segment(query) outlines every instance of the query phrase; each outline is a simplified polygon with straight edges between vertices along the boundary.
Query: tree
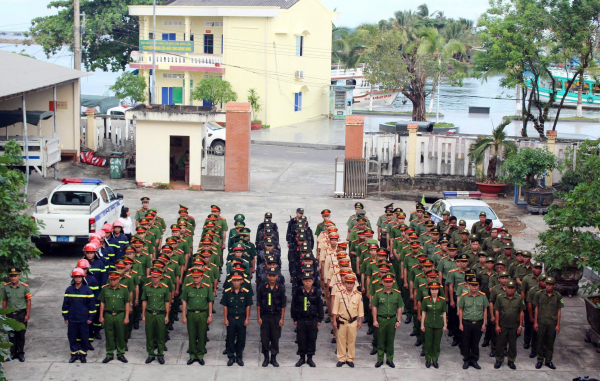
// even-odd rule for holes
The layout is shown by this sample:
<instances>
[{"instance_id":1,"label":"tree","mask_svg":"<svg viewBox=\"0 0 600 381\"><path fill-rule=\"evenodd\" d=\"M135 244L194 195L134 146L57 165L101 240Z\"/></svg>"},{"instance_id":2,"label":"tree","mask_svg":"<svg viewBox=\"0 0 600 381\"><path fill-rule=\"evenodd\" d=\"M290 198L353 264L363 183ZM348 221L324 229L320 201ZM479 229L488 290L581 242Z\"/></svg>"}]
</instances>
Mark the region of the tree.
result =
<instances>
[{"instance_id":1,"label":"tree","mask_svg":"<svg viewBox=\"0 0 600 381\"><path fill-rule=\"evenodd\" d=\"M219 104L235 101L237 98L237 94L233 91L229 82L224 80L217 76L209 76L211 77L202 79L194 89L192 94L193 100L203 100L210 103L215 107Z\"/></svg>"},{"instance_id":2,"label":"tree","mask_svg":"<svg viewBox=\"0 0 600 381\"><path fill-rule=\"evenodd\" d=\"M505 132L505 128L512 122L507 120L492 130L492 136L480 136L475 143L470 146L469 153L470 158L478 163L482 161L485 156L485 154L490 148L494 148L494 154L490 155L485 183L490 184L497 184L496 171L500 147L504 149L504 155L506 155L517 150L517 147L514 141L509 141Z\"/></svg>"},{"instance_id":3,"label":"tree","mask_svg":"<svg viewBox=\"0 0 600 381\"><path fill-rule=\"evenodd\" d=\"M117 78L114 85L109 88L113 90L118 98L122 100L129 99L131 104L141 103L146 101L146 88L147 86L145 78L142 76L132 74L131 72L125 71L122 75Z\"/></svg>"},{"instance_id":4,"label":"tree","mask_svg":"<svg viewBox=\"0 0 600 381\"><path fill-rule=\"evenodd\" d=\"M31 237L39 235L39 230L36 222L28 215L24 211L28 208L28 204L23 201L26 195L22 191L26 183L25 174L18 168L23 166L21 145L13 140L6 142L4 154L0 158L0 196L0 278L7 278L9 268L15 266L21 268L25 274L29 274L29 260L40 258L41 252L31 243Z\"/></svg>"},{"instance_id":5,"label":"tree","mask_svg":"<svg viewBox=\"0 0 600 381\"><path fill-rule=\"evenodd\" d=\"M248 102L250 103L253 114L253 120L258 121L256 118L256 113L260 111L261 109L260 98L256 90L256 89L253 88L248 90Z\"/></svg>"},{"instance_id":6,"label":"tree","mask_svg":"<svg viewBox=\"0 0 600 381\"><path fill-rule=\"evenodd\" d=\"M533 149L529 147L523 147L517 151L510 153L502 166L503 173L502 180L506 183L513 184L517 186L525 186L529 189L534 189L538 187L540 179L544 174L560 167L560 163L556 156L546 148L539 148Z\"/></svg>"},{"instance_id":7,"label":"tree","mask_svg":"<svg viewBox=\"0 0 600 381\"><path fill-rule=\"evenodd\" d=\"M86 21L85 28L83 28L82 59L84 67L89 71L100 69L106 71L114 71L124 70L129 62L131 52L139 49L139 22L138 17L128 15L128 5L145 5L152 4L152 0L89 0L81 2L80 11L86 13ZM56 0L49 3L47 8L56 8L59 12L55 15L33 18L29 34L43 49L44 53L48 56L58 53L66 45L70 46L72 50L74 36L73 27L73 2L69 0Z\"/></svg>"},{"instance_id":8,"label":"tree","mask_svg":"<svg viewBox=\"0 0 600 381\"><path fill-rule=\"evenodd\" d=\"M580 268L590 267L593 273L600 273L600 240L596 239L594 230L600 227L600 173L600 156L598 151L599 141L585 141L579 148L577 159L577 168L586 174L586 180L579 183L573 190L561 195L565 205L560 207L556 204L551 205L544 219L550 228L539 234L540 243L537 247L540 253L539 258L550 272L554 270L563 270L569 266L576 265ZM592 295L600 291L600 281L590 280L584 288L588 294Z\"/></svg>"}]
</instances>

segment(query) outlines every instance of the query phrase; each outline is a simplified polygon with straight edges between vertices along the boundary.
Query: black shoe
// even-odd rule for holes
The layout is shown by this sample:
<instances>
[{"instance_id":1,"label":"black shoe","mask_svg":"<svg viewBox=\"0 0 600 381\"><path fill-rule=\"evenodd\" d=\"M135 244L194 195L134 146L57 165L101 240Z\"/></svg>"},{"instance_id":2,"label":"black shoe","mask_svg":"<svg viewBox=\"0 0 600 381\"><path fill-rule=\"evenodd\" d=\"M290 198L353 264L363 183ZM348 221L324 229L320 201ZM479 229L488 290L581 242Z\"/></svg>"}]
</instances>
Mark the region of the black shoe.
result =
<instances>
[{"instance_id":1,"label":"black shoe","mask_svg":"<svg viewBox=\"0 0 600 381\"><path fill-rule=\"evenodd\" d=\"M372 349L370 353L370 355L376 355L377 354L377 350L376 349Z\"/></svg>"},{"instance_id":2,"label":"black shoe","mask_svg":"<svg viewBox=\"0 0 600 381\"><path fill-rule=\"evenodd\" d=\"M389 361L386 361L386 364L391 368L395 368L395 364L391 361L387 360Z\"/></svg>"},{"instance_id":3,"label":"black shoe","mask_svg":"<svg viewBox=\"0 0 600 381\"><path fill-rule=\"evenodd\" d=\"M232 366L235 362L235 358L229 358L228 363L227 361L227 366Z\"/></svg>"},{"instance_id":4,"label":"black shoe","mask_svg":"<svg viewBox=\"0 0 600 381\"><path fill-rule=\"evenodd\" d=\"M378 368L382 366L383 365L383 361L379 361L375 363L375 367Z\"/></svg>"},{"instance_id":5,"label":"black shoe","mask_svg":"<svg viewBox=\"0 0 600 381\"><path fill-rule=\"evenodd\" d=\"M268 354L264 354L264 360L262 364L262 367L267 367L269 364L270 363L270 359Z\"/></svg>"},{"instance_id":6,"label":"black shoe","mask_svg":"<svg viewBox=\"0 0 600 381\"><path fill-rule=\"evenodd\" d=\"M373 329L370 328L368 329L366 334L368 335L372 335L373 333Z\"/></svg>"},{"instance_id":7,"label":"black shoe","mask_svg":"<svg viewBox=\"0 0 600 381\"><path fill-rule=\"evenodd\" d=\"M303 356L302 355L295 365L297 367L299 367L306 363L305 357Z\"/></svg>"},{"instance_id":8,"label":"black shoe","mask_svg":"<svg viewBox=\"0 0 600 381\"><path fill-rule=\"evenodd\" d=\"M101 362L103 363L107 363L113 360L115 358L111 357L105 357L103 361Z\"/></svg>"},{"instance_id":9,"label":"black shoe","mask_svg":"<svg viewBox=\"0 0 600 381\"><path fill-rule=\"evenodd\" d=\"M431 366L431 362L430 361L426 361L425 366L427 367L425 368L430 368Z\"/></svg>"},{"instance_id":10,"label":"black shoe","mask_svg":"<svg viewBox=\"0 0 600 381\"><path fill-rule=\"evenodd\" d=\"M543 364L541 361L538 361L535 366L536 369L541 369L541 368Z\"/></svg>"},{"instance_id":11,"label":"black shoe","mask_svg":"<svg viewBox=\"0 0 600 381\"><path fill-rule=\"evenodd\" d=\"M335 336L333 339L332 337L331 343L335 343L334 344L337 342Z\"/></svg>"},{"instance_id":12,"label":"black shoe","mask_svg":"<svg viewBox=\"0 0 600 381\"><path fill-rule=\"evenodd\" d=\"M80 356L80 358L79 358L81 363L87 363L87 361L86 356Z\"/></svg>"},{"instance_id":13,"label":"black shoe","mask_svg":"<svg viewBox=\"0 0 600 381\"><path fill-rule=\"evenodd\" d=\"M315 366L316 368L316 365L313 360L312 357L312 355L309 355L306 361L306 362L309 366L314 368Z\"/></svg>"},{"instance_id":14,"label":"black shoe","mask_svg":"<svg viewBox=\"0 0 600 381\"><path fill-rule=\"evenodd\" d=\"M148 364L152 363L155 359L155 358L153 355L152 357L148 357L145 362L147 364Z\"/></svg>"},{"instance_id":15,"label":"black shoe","mask_svg":"<svg viewBox=\"0 0 600 381\"><path fill-rule=\"evenodd\" d=\"M471 362L470 365L474 368L480 370L481 368L477 362L475 361L476 362Z\"/></svg>"},{"instance_id":16,"label":"black shoe","mask_svg":"<svg viewBox=\"0 0 600 381\"><path fill-rule=\"evenodd\" d=\"M324 322L327 323L331 323L331 319L328 317L327 317Z\"/></svg>"},{"instance_id":17,"label":"black shoe","mask_svg":"<svg viewBox=\"0 0 600 381\"><path fill-rule=\"evenodd\" d=\"M464 361L462 368L464 369L468 369L469 365L470 365L468 361Z\"/></svg>"},{"instance_id":18,"label":"black shoe","mask_svg":"<svg viewBox=\"0 0 600 381\"><path fill-rule=\"evenodd\" d=\"M68 362L70 363L74 363L78 358L79 357L75 355L71 355L71 357L69 361Z\"/></svg>"},{"instance_id":19,"label":"black shoe","mask_svg":"<svg viewBox=\"0 0 600 381\"><path fill-rule=\"evenodd\" d=\"M204 359L199 359L197 360L200 365L204 366L205 364L205 363Z\"/></svg>"},{"instance_id":20,"label":"black shoe","mask_svg":"<svg viewBox=\"0 0 600 381\"><path fill-rule=\"evenodd\" d=\"M413 330L410 334L411 338L412 337L416 336L416 332L414 331Z\"/></svg>"},{"instance_id":21,"label":"black shoe","mask_svg":"<svg viewBox=\"0 0 600 381\"><path fill-rule=\"evenodd\" d=\"M425 352L423 349L420 354L421 357L424 357L425 356Z\"/></svg>"},{"instance_id":22,"label":"black shoe","mask_svg":"<svg viewBox=\"0 0 600 381\"><path fill-rule=\"evenodd\" d=\"M102 337L99 332L97 332L94 337L94 338L99 340L103 338Z\"/></svg>"},{"instance_id":23,"label":"black shoe","mask_svg":"<svg viewBox=\"0 0 600 381\"><path fill-rule=\"evenodd\" d=\"M456 338L455 337L451 345L451 346L455 347L459 344L459 340Z\"/></svg>"},{"instance_id":24,"label":"black shoe","mask_svg":"<svg viewBox=\"0 0 600 381\"><path fill-rule=\"evenodd\" d=\"M165 361L163 357L158 357L158 361L161 365L165 364Z\"/></svg>"},{"instance_id":25,"label":"black shoe","mask_svg":"<svg viewBox=\"0 0 600 381\"><path fill-rule=\"evenodd\" d=\"M503 362L497 361L496 361L494 365L494 366L495 369L499 369L501 367L502 363Z\"/></svg>"},{"instance_id":26,"label":"black shoe","mask_svg":"<svg viewBox=\"0 0 600 381\"><path fill-rule=\"evenodd\" d=\"M489 341L485 340L484 340L482 344L482 347L488 347L489 345Z\"/></svg>"},{"instance_id":27,"label":"black shoe","mask_svg":"<svg viewBox=\"0 0 600 381\"><path fill-rule=\"evenodd\" d=\"M545 365L549 368L555 370L556 368L556 366L550 361L551 362L546 362Z\"/></svg>"},{"instance_id":28,"label":"black shoe","mask_svg":"<svg viewBox=\"0 0 600 381\"><path fill-rule=\"evenodd\" d=\"M533 351L529 354L529 358L533 358L537 357L537 352Z\"/></svg>"},{"instance_id":29,"label":"black shoe","mask_svg":"<svg viewBox=\"0 0 600 381\"><path fill-rule=\"evenodd\" d=\"M435 369L438 369L439 367L439 365L435 360L432 364Z\"/></svg>"},{"instance_id":30,"label":"black shoe","mask_svg":"<svg viewBox=\"0 0 600 381\"><path fill-rule=\"evenodd\" d=\"M491 351L489 355L489 357L495 357L495 351Z\"/></svg>"},{"instance_id":31,"label":"black shoe","mask_svg":"<svg viewBox=\"0 0 600 381\"><path fill-rule=\"evenodd\" d=\"M352 362L346 362L346 363L349 367L354 368L354 363Z\"/></svg>"},{"instance_id":32,"label":"black shoe","mask_svg":"<svg viewBox=\"0 0 600 381\"><path fill-rule=\"evenodd\" d=\"M531 347L530 343L524 343L523 348L525 349L529 349Z\"/></svg>"},{"instance_id":33,"label":"black shoe","mask_svg":"<svg viewBox=\"0 0 600 381\"><path fill-rule=\"evenodd\" d=\"M334 333L333 327L330 332L331 334L335 334Z\"/></svg>"},{"instance_id":34,"label":"black shoe","mask_svg":"<svg viewBox=\"0 0 600 381\"><path fill-rule=\"evenodd\" d=\"M207 336L205 341L206 343L210 342L210 340Z\"/></svg>"},{"instance_id":35,"label":"black shoe","mask_svg":"<svg viewBox=\"0 0 600 381\"><path fill-rule=\"evenodd\" d=\"M174 327L173 326L169 326L168 329L169 331L173 331L174 329Z\"/></svg>"},{"instance_id":36,"label":"black shoe","mask_svg":"<svg viewBox=\"0 0 600 381\"><path fill-rule=\"evenodd\" d=\"M166 345L165 344L164 349L165 352L169 350L168 349Z\"/></svg>"},{"instance_id":37,"label":"black shoe","mask_svg":"<svg viewBox=\"0 0 600 381\"><path fill-rule=\"evenodd\" d=\"M179 321L179 318L180 317L176 316L172 319L175 321Z\"/></svg>"},{"instance_id":38,"label":"black shoe","mask_svg":"<svg viewBox=\"0 0 600 381\"><path fill-rule=\"evenodd\" d=\"M117 359L123 363L128 363L128 360L124 357L126 356L118 356Z\"/></svg>"},{"instance_id":39,"label":"black shoe","mask_svg":"<svg viewBox=\"0 0 600 381\"><path fill-rule=\"evenodd\" d=\"M191 358L187 361L187 365L191 365L196 361L198 360Z\"/></svg>"},{"instance_id":40,"label":"black shoe","mask_svg":"<svg viewBox=\"0 0 600 381\"><path fill-rule=\"evenodd\" d=\"M170 340L171 339L169 334L167 334L166 337L166 341Z\"/></svg>"},{"instance_id":41,"label":"black shoe","mask_svg":"<svg viewBox=\"0 0 600 381\"><path fill-rule=\"evenodd\" d=\"M20 362L24 362L25 360L24 355L18 355L17 358L19 361Z\"/></svg>"},{"instance_id":42,"label":"black shoe","mask_svg":"<svg viewBox=\"0 0 600 381\"><path fill-rule=\"evenodd\" d=\"M404 321L405 324L410 324L412 320L412 319L411 317L407 317Z\"/></svg>"},{"instance_id":43,"label":"black shoe","mask_svg":"<svg viewBox=\"0 0 600 381\"><path fill-rule=\"evenodd\" d=\"M417 347L422 345L422 344L421 340L418 339L415 343L414 345L417 346Z\"/></svg>"},{"instance_id":44,"label":"black shoe","mask_svg":"<svg viewBox=\"0 0 600 381\"><path fill-rule=\"evenodd\" d=\"M138 330L139 328L139 322L137 322L133 324L133 328L134 330Z\"/></svg>"},{"instance_id":45,"label":"black shoe","mask_svg":"<svg viewBox=\"0 0 600 381\"><path fill-rule=\"evenodd\" d=\"M221 353L224 355L227 355L227 350L225 350Z\"/></svg>"},{"instance_id":46,"label":"black shoe","mask_svg":"<svg viewBox=\"0 0 600 381\"><path fill-rule=\"evenodd\" d=\"M90 341L88 344L88 350L92 351L96 350L95 349Z\"/></svg>"},{"instance_id":47,"label":"black shoe","mask_svg":"<svg viewBox=\"0 0 600 381\"><path fill-rule=\"evenodd\" d=\"M448 330L448 337L452 337L454 335L454 331L452 330Z\"/></svg>"},{"instance_id":48,"label":"black shoe","mask_svg":"<svg viewBox=\"0 0 600 381\"><path fill-rule=\"evenodd\" d=\"M126 351L128 351L128 345L126 345L125 350Z\"/></svg>"},{"instance_id":49,"label":"black shoe","mask_svg":"<svg viewBox=\"0 0 600 381\"><path fill-rule=\"evenodd\" d=\"M344 362L338 361L336 365L336 367L341 367L346 363Z\"/></svg>"},{"instance_id":50,"label":"black shoe","mask_svg":"<svg viewBox=\"0 0 600 381\"><path fill-rule=\"evenodd\" d=\"M298 327L294 328L294 333L297 333L297 328Z\"/></svg>"},{"instance_id":51,"label":"black shoe","mask_svg":"<svg viewBox=\"0 0 600 381\"><path fill-rule=\"evenodd\" d=\"M508 362L508 367L513 370L516 370L517 369L514 363L515 362Z\"/></svg>"},{"instance_id":52,"label":"black shoe","mask_svg":"<svg viewBox=\"0 0 600 381\"><path fill-rule=\"evenodd\" d=\"M279 365L277 361L276 360L276 355L272 355L271 358L270 363L275 367L279 367Z\"/></svg>"},{"instance_id":53,"label":"black shoe","mask_svg":"<svg viewBox=\"0 0 600 381\"><path fill-rule=\"evenodd\" d=\"M240 366L244 366L244 362L243 362L242 358L236 358L236 363Z\"/></svg>"}]
</instances>

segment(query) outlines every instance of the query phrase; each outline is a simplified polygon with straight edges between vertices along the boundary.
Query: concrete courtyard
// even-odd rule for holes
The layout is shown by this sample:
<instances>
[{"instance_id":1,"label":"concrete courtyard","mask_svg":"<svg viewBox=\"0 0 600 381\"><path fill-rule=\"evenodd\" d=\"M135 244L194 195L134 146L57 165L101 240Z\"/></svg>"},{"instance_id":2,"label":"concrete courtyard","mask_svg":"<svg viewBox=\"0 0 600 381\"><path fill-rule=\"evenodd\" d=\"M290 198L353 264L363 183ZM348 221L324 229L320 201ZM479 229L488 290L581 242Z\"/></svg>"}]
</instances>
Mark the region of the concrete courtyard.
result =
<instances>
[{"instance_id":1,"label":"concrete courtyard","mask_svg":"<svg viewBox=\"0 0 600 381\"><path fill-rule=\"evenodd\" d=\"M253 307L244 359L245 366L226 367L227 358L222 353L225 343L222 308L217 304L207 346L206 365L187 365L187 331L181 320L175 323L165 356L166 364L161 366L156 362L146 366L144 325L133 331L127 354L128 365L116 361L106 364L100 363L105 356L104 339L94 341L95 351L89 351L87 364L70 364L66 327L61 316L62 296L70 281L69 273L81 256L80 250L54 250L31 264L31 274L28 280L33 296L33 305L25 349L26 363L11 362L4 365L9 380L110 380L193 379L226 381L233 380L302 380L321 381L337 379L381 381L434 379L439 380L524 380L532 377L538 380L565 380L580 376L598 377L600 370L599 356L594 347L583 342L587 326L584 301L578 296L565 299L562 328L556 342L554 362L558 369L553 371L545 367L538 371L534 367L536 361L528 358L529 350L523 350L520 338L516 372L505 365L499 370L493 369L494 360L488 356L489 348L481 348L480 370L463 370L459 350L450 346L451 338L443 336L440 369L426 369L424 358L419 355L421 348L414 346L414 338L408 336L412 326L402 324L396 335L395 370L384 366L374 369L375 356L369 356L371 336L366 336L366 325L358 333L356 368L336 368L335 344L331 344L330 324L323 324L319 333L315 368L293 366L297 360L292 321L288 310L280 344L279 368L263 368L256 311ZM230 193L198 191L139 189L129 180L106 180L107 184L125 197L127 207L138 209L140 197L147 196L168 224L175 222L179 202L189 207L190 214L200 221L209 213L211 204L218 204L231 225L234 213L245 214L247 226L254 231L266 212L272 212L283 241L288 220L298 207L304 207L313 230L320 221L320 211L325 208L332 209L332 220L342 227L353 212L354 199L333 198L334 158L343 151L313 150L301 148L252 145L251 191L247 193ZM530 249L534 247L537 230L544 228L543 220L538 216L526 216L525 221L528 227L515 235L516 247ZM31 202L41 198L56 186L57 182L32 176L29 193ZM98 176L98 169L89 165L65 166L60 176ZM390 200L363 199L369 219L374 223ZM413 211L414 202L393 202L406 211ZM287 263L283 263L284 274L288 280ZM196 247L200 237L195 237ZM500 201L508 205L511 201Z\"/></svg>"}]
</instances>

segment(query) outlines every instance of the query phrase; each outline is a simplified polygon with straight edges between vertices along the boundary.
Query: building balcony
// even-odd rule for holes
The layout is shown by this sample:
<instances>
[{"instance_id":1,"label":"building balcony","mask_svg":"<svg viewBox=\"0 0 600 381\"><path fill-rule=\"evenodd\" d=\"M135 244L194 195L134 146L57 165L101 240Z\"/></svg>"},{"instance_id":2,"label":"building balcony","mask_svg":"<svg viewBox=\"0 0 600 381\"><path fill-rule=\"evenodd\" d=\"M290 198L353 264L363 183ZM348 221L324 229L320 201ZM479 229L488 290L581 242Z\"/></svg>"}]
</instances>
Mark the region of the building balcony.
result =
<instances>
[{"instance_id":1,"label":"building balcony","mask_svg":"<svg viewBox=\"0 0 600 381\"><path fill-rule=\"evenodd\" d=\"M189 53L180 53L176 54L156 53L156 62L157 70L186 71L196 71L220 73L224 73L226 69L222 67L222 56L213 54ZM132 55L132 60L130 67L136 69L152 69L152 52L138 52Z\"/></svg>"}]
</instances>

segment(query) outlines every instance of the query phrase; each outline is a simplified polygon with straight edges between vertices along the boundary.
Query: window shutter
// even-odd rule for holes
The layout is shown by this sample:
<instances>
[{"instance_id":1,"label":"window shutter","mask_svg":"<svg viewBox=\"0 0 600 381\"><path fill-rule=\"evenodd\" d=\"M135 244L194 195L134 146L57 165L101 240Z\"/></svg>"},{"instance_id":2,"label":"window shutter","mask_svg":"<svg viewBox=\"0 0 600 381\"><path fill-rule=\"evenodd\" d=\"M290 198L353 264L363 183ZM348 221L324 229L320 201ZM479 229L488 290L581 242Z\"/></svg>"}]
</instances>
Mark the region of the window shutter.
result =
<instances>
[{"instance_id":1,"label":"window shutter","mask_svg":"<svg viewBox=\"0 0 600 381\"><path fill-rule=\"evenodd\" d=\"M181 87L174 87L173 90L173 98L172 103L176 103L180 104L183 103L183 88Z\"/></svg>"}]
</instances>

